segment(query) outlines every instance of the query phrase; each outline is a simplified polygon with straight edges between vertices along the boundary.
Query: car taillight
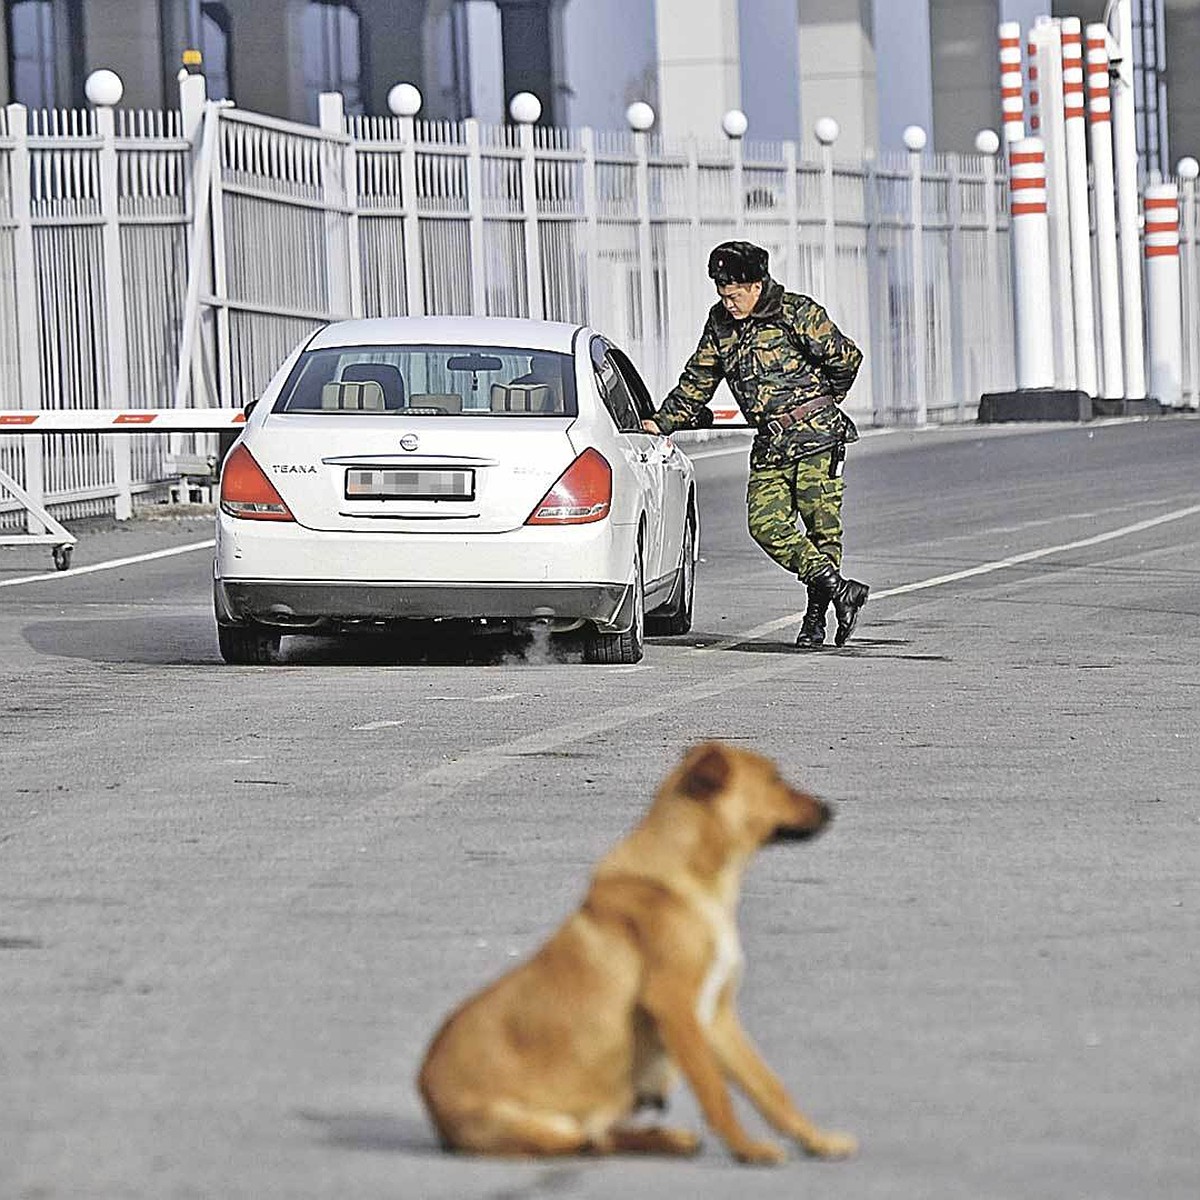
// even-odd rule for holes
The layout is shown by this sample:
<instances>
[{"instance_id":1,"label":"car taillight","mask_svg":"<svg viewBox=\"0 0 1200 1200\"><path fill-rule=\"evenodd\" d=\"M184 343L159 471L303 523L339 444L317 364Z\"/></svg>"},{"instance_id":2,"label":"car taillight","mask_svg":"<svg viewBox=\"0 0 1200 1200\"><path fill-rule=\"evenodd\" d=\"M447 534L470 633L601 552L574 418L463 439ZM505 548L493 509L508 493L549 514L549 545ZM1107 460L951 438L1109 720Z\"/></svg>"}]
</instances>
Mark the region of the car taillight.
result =
<instances>
[{"instance_id":1,"label":"car taillight","mask_svg":"<svg viewBox=\"0 0 1200 1200\"><path fill-rule=\"evenodd\" d=\"M225 513L238 518L275 521L293 521L294 517L281 497L259 465L244 445L237 445L225 461L221 474L220 507Z\"/></svg>"},{"instance_id":2,"label":"car taillight","mask_svg":"<svg viewBox=\"0 0 1200 1200\"><path fill-rule=\"evenodd\" d=\"M607 460L595 449L589 448L579 455L537 505L526 521L526 525L552 525L589 523L602 520L610 513L612 494L612 470Z\"/></svg>"}]
</instances>

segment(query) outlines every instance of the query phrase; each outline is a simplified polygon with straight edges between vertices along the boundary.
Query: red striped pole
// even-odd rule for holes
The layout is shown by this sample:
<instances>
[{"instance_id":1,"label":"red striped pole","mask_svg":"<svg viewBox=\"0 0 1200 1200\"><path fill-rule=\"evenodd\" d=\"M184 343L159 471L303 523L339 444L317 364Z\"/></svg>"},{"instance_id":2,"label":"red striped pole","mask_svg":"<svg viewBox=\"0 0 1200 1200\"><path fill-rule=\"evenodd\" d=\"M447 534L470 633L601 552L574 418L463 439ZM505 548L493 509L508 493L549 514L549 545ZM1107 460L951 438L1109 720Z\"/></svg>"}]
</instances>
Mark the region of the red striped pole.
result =
<instances>
[{"instance_id":1,"label":"red striped pole","mask_svg":"<svg viewBox=\"0 0 1200 1200\"><path fill-rule=\"evenodd\" d=\"M1068 206L1072 301L1073 305L1076 381L1079 388L1092 398L1099 394L1097 373L1087 163L1087 138L1084 100L1085 88L1082 29L1078 18L1063 18L1060 26L1062 53L1062 81L1064 108L1065 177Z\"/></svg>"},{"instance_id":2,"label":"red striped pole","mask_svg":"<svg viewBox=\"0 0 1200 1200\"><path fill-rule=\"evenodd\" d=\"M1010 144L1010 206L1014 263L1014 319L1017 365L1017 386L1021 389L1054 387L1055 379L1045 158L1044 144L1037 138L1027 138Z\"/></svg>"},{"instance_id":3,"label":"red striped pole","mask_svg":"<svg viewBox=\"0 0 1200 1200\"><path fill-rule=\"evenodd\" d=\"M1104 24L1089 24L1086 29L1087 90L1094 185L1093 194L1100 324L1101 395L1111 400L1124 397L1124 380L1119 269L1116 229L1115 190L1107 29Z\"/></svg>"},{"instance_id":4,"label":"red striped pole","mask_svg":"<svg viewBox=\"0 0 1200 1200\"><path fill-rule=\"evenodd\" d=\"M1005 22L998 27L1002 118L1005 144L1012 144L1025 136L1020 24L1014 22Z\"/></svg>"},{"instance_id":5,"label":"red striped pole","mask_svg":"<svg viewBox=\"0 0 1200 1200\"><path fill-rule=\"evenodd\" d=\"M1182 402L1182 330L1179 206L1177 186L1171 182L1146 186L1144 198L1144 244L1149 342L1149 394L1165 407L1179 407Z\"/></svg>"}]
</instances>

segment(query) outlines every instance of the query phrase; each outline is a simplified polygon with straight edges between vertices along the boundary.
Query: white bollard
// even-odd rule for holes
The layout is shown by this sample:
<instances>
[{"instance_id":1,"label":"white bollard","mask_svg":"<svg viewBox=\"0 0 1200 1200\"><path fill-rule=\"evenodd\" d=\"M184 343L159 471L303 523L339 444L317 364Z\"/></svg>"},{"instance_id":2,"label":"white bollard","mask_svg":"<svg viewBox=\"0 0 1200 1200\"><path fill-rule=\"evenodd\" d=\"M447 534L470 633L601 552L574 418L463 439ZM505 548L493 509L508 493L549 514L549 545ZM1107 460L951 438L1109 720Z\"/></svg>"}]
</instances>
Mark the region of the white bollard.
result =
<instances>
[{"instance_id":1,"label":"white bollard","mask_svg":"<svg viewBox=\"0 0 1200 1200\"><path fill-rule=\"evenodd\" d=\"M1147 312L1149 331L1150 393L1163 407L1174 408L1182 405L1182 322L1179 244L1180 238L1178 190L1174 183L1147 185L1144 202L1144 227Z\"/></svg>"},{"instance_id":2,"label":"white bollard","mask_svg":"<svg viewBox=\"0 0 1200 1200\"><path fill-rule=\"evenodd\" d=\"M1067 195L1068 199L1072 296L1074 323L1076 385L1090 397L1098 396L1090 229L1086 126L1084 100L1084 71L1081 23L1078 18L1064 18L1061 24Z\"/></svg>"},{"instance_id":3,"label":"white bollard","mask_svg":"<svg viewBox=\"0 0 1200 1200\"><path fill-rule=\"evenodd\" d=\"M1197 260L1197 209L1196 182L1200 174L1200 164L1195 157L1186 156L1177 163L1176 172L1182 184L1181 207L1181 253L1180 264L1183 283L1187 360L1188 367L1185 390L1185 407L1194 411L1200 408L1200 264ZM1186 254L1182 253L1182 246L1186 246Z\"/></svg>"},{"instance_id":4,"label":"white bollard","mask_svg":"<svg viewBox=\"0 0 1200 1200\"><path fill-rule=\"evenodd\" d=\"M1138 167L1136 134L1134 79L1134 51L1130 0L1115 0L1117 42L1121 56L1119 73L1112 90L1113 122L1123 317L1123 342L1125 377L1124 396L1130 400L1146 399L1146 385L1143 334L1142 267L1139 240Z\"/></svg>"},{"instance_id":5,"label":"white bollard","mask_svg":"<svg viewBox=\"0 0 1200 1200\"><path fill-rule=\"evenodd\" d=\"M1119 266L1117 242L1109 67L1106 27L1102 24L1089 24L1086 31L1090 136L1093 171L1096 255L1099 307L1101 378L1101 395L1108 399L1121 399L1124 393Z\"/></svg>"},{"instance_id":6,"label":"white bollard","mask_svg":"<svg viewBox=\"0 0 1200 1200\"><path fill-rule=\"evenodd\" d=\"M1010 156L1011 235L1014 264L1014 319L1017 365L1017 385L1019 389L1052 388L1055 384L1054 342L1052 328L1050 261L1044 147L1039 138L1026 138L1012 144Z\"/></svg>"},{"instance_id":7,"label":"white bollard","mask_svg":"<svg viewBox=\"0 0 1200 1200\"><path fill-rule=\"evenodd\" d=\"M1002 117L1005 143L1009 145L1025 137L1021 43L1021 28L1018 22L1005 22L998 26Z\"/></svg>"},{"instance_id":8,"label":"white bollard","mask_svg":"<svg viewBox=\"0 0 1200 1200\"><path fill-rule=\"evenodd\" d=\"M1052 306L1055 359L1055 382L1058 387L1073 390L1077 385L1070 224L1066 156L1061 42L1058 24L1048 17L1039 17L1028 37L1031 128L1043 141L1046 158L1047 212L1050 247Z\"/></svg>"}]
</instances>

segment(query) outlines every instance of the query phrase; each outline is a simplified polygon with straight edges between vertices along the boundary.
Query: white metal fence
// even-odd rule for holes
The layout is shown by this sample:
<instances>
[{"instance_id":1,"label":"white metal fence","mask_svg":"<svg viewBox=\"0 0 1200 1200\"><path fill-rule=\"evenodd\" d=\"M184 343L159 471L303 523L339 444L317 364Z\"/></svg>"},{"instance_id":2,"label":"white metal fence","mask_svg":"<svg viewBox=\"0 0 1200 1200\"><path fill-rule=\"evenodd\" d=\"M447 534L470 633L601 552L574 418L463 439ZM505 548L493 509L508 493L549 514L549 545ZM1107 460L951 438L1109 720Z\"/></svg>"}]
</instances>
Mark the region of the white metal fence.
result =
<instances>
[{"instance_id":1,"label":"white metal fence","mask_svg":"<svg viewBox=\"0 0 1200 1200\"><path fill-rule=\"evenodd\" d=\"M591 323L625 346L658 396L666 392L694 346L714 295L703 270L711 244L742 235L770 249L773 273L790 288L815 294L867 355L847 408L861 424L974 420L980 393L1014 386L1006 182L992 157L906 154L864 162L800 161L794 143L674 143L643 134L342 117L340 96L323 97L321 127L298 125L204 101L186 86L181 112L28 113L18 105L0 112L0 431L4 409L241 405L258 393L293 346L322 322L350 316L417 313L525 315ZM130 498L169 479L182 436L123 439L87 434L22 439L0 435L0 466L66 517L129 509ZM1185 278L1195 277L1195 221L1185 233Z\"/></svg>"}]
</instances>

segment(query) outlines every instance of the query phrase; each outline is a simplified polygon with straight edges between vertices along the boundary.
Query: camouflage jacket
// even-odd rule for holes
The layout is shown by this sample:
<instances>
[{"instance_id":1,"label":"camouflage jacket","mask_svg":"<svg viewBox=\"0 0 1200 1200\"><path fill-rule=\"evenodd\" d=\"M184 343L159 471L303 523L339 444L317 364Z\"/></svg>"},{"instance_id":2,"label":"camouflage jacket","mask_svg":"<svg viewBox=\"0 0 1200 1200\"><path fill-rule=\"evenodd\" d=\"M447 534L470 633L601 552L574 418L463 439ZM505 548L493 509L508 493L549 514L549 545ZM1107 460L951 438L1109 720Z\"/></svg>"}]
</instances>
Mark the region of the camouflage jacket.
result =
<instances>
[{"instance_id":1,"label":"camouflage jacket","mask_svg":"<svg viewBox=\"0 0 1200 1200\"><path fill-rule=\"evenodd\" d=\"M817 396L828 395L840 403L853 383L862 359L861 350L835 326L822 306L807 296L786 292L781 285L768 277L755 310L741 322L733 319L719 302L710 310L698 347L689 360L675 388L668 395L653 419L664 433L690 426L724 377L748 423L758 430L751 453L751 468L780 466L827 449L840 441L854 441L859 437L853 423L835 403L774 434L766 426L771 418Z\"/></svg>"}]
</instances>

